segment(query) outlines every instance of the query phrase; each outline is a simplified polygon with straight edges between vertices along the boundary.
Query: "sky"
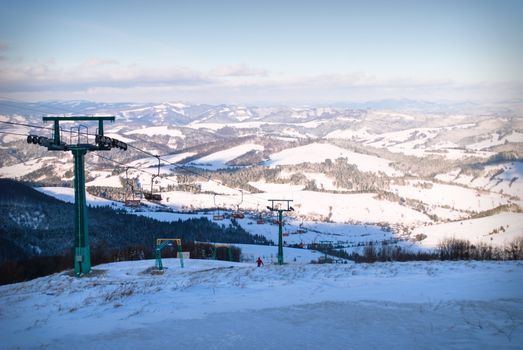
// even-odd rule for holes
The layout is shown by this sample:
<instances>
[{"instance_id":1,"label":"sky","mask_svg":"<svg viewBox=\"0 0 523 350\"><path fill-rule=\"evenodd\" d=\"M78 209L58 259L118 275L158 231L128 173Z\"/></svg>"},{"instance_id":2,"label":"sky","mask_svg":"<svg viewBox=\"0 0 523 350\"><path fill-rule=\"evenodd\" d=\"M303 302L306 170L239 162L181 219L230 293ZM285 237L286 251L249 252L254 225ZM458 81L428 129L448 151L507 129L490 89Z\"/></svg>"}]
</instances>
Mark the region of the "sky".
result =
<instances>
[{"instance_id":1,"label":"sky","mask_svg":"<svg viewBox=\"0 0 523 350\"><path fill-rule=\"evenodd\" d=\"M110 102L146 102L177 101L197 103L280 104L322 104L405 98L433 101L499 101L523 98L523 1L446 0L434 1L329 1L248 1L124 1L120 0L104 1L54 1L0 0L0 97L32 101L55 99L77 99Z\"/></svg>"}]
</instances>

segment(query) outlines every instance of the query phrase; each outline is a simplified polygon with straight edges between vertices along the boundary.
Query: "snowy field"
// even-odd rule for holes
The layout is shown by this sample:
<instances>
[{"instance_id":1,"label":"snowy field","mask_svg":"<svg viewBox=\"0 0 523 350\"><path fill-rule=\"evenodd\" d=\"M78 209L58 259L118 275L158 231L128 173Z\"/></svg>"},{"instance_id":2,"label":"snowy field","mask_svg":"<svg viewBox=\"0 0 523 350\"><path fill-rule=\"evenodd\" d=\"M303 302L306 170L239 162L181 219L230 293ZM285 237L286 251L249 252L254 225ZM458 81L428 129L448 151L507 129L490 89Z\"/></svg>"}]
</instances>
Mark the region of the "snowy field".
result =
<instances>
[{"instance_id":1,"label":"snowy field","mask_svg":"<svg viewBox=\"0 0 523 350\"><path fill-rule=\"evenodd\" d=\"M361 253L362 247L357 245L368 242L397 241L397 233L384 231L379 226L358 223L372 222L376 218L392 223L413 223L411 237L421 234L428 236L415 245L411 242L401 240L394 244L416 251L420 248L433 248L447 238L467 239L474 244L481 242L501 247L523 236L523 213L504 213L482 218L435 224L429 221L427 217L418 212L392 202L376 200L372 194L332 194L297 190L294 195L297 210L308 215L328 217L332 212L332 219L339 222L324 222L285 217L284 240L287 244L306 244L327 241L343 245L349 253L353 251ZM215 212L211 211L192 214L157 211L160 207L152 202L149 208L143 207L141 211L129 210L132 214L144 216L161 221L173 221L204 217L212 221ZM237 219L238 224L251 234L259 234L274 242L278 240L278 226L271 223L275 216L265 217L264 224L256 225L257 217L248 215L243 219ZM193 194L186 192L164 192L166 203L178 210L183 202L191 202L195 208L210 207L213 202L213 196L209 194ZM74 203L74 192L73 188L57 187L41 187L37 190L66 202ZM112 201L87 194L87 205L92 206L108 206L121 209L125 208L121 202ZM279 189L288 188L288 185L257 183L251 183L270 192L256 195L269 198L279 193ZM217 196L217 201L220 205L225 199L238 201L237 195L231 197ZM339 204L330 212L328 202L337 199ZM215 222L221 225L230 225L229 219ZM476 198L470 205L479 205L483 203ZM474 198L474 190L465 190L471 193L469 198ZM299 203L315 203L315 207ZM416 189L421 193L433 190ZM343 222L353 219L356 224ZM457 205L461 202L457 197L454 203ZM438 214L447 209L439 208ZM419 195L413 190L413 195Z\"/></svg>"},{"instance_id":2,"label":"snowy field","mask_svg":"<svg viewBox=\"0 0 523 350\"><path fill-rule=\"evenodd\" d=\"M360 171L376 172L383 172L391 176L399 176L403 174L390 166L390 161L373 156L352 152L342 148L328 144L313 143L308 145L287 149L271 155L271 159L267 164L274 166L279 165L298 164L306 162L317 163L321 163L328 159L335 160L340 157L347 158L349 164L355 164Z\"/></svg>"},{"instance_id":3,"label":"snowy field","mask_svg":"<svg viewBox=\"0 0 523 350\"><path fill-rule=\"evenodd\" d=\"M154 265L154 260L116 263L95 266L93 276L77 278L61 273L22 283L0 287L0 349L141 349L164 348L199 349L520 349L523 342L523 262L429 262L317 265L305 264L269 265L257 269L252 263L233 263L203 260L186 260L183 270L176 259L164 259L165 274L155 276L146 270Z\"/></svg>"},{"instance_id":4,"label":"snowy field","mask_svg":"<svg viewBox=\"0 0 523 350\"><path fill-rule=\"evenodd\" d=\"M203 167L209 170L215 170L228 167L226 163L251 151L255 150L260 151L264 149L264 147L260 145L254 144L245 144L237 146L225 150L216 152L201 158L192 162L191 165Z\"/></svg>"}]
</instances>

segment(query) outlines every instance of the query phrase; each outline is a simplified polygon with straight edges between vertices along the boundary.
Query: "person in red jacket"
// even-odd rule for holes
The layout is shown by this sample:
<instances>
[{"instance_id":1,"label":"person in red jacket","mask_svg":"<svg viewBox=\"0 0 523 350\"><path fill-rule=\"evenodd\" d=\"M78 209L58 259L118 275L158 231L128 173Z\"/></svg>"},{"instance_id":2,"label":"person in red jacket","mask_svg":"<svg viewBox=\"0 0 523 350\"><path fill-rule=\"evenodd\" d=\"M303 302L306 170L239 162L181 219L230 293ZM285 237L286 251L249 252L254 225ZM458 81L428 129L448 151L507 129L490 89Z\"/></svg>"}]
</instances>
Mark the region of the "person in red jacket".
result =
<instances>
[{"instance_id":1,"label":"person in red jacket","mask_svg":"<svg viewBox=\"0 0 523 350\"><path fill-rule=\"evenodd\" d=\"M257 267L261 267L259 266L264 265L262 260L261 257L258 257L257 262L256 260L257 266Z\"/></svg>"}]
</instances>

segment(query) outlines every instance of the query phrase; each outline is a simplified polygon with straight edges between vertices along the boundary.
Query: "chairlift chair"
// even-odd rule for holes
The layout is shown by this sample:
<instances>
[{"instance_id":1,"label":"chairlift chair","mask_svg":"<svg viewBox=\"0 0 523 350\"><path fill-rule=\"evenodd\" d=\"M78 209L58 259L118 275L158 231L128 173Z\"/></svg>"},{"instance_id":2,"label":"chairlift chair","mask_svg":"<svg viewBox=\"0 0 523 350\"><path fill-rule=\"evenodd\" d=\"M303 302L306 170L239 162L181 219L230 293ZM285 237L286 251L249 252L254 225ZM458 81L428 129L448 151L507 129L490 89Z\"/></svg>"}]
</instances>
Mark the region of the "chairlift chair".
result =
<instances>
[{"instance_id":1,"label":"chairlift chair","mask_svg":"<svg viewBox=\"0 0 523 350\"><path fill-rule=\"evenodd\" d=\"M219 212L219 210L218 209L218 213L213 215L213 220L216 221L220 221L225 219L224 215ZM214 195L213 199L215 208L218 208L216 204L216 193L214 193Z\"/></svg>"},{"instance_id":2,"label":"chairlift chair","mask_svg":"<svg viewBox=\"0 0 523 350\"><path fill-rule=\"evenodd\" d=\"M232 215L233 218L237 219L241 219L245 218L244 212L240 211L240 205L242 204L243 200L243 192L244 191L240 190L241 195L241 199L239 203L237 205L237 210Z\"/></svg>"},{"instance_id":3,"label":"chairlift chair","mask_svg":"<svg viewBox=\"0 0 523 350\"><path fill-rule=\"evenodd\" d=\"M128 174L129 167L126 167L125 171L126 175L126 183L125 194L124 205L128 207L139 207L141 203L140 199L135 199L135 193L134 186L132 182L133 181L129 181ZM128 191L129 187L131 190L132 199L128 199Z\"/></svg>"},{"instance_id":4,"label":"chairlift chair","mask_svg":"<svg viewBox=\"0 0 523 350\"><path fill-rule=\"evenodd\" d=\"M156 175L152 175L151 182L151 189L149 193L145 192L144 193L144 198L150 201L155 201L157 202L162 200L162 196L161 193L154 193L153 190L154 183L154 179L160 176L160 157L158 156L154 156L157 158L158 162L157 173ZM161 191L161 186L160 189Z\"/></svg>"}]
</instances>

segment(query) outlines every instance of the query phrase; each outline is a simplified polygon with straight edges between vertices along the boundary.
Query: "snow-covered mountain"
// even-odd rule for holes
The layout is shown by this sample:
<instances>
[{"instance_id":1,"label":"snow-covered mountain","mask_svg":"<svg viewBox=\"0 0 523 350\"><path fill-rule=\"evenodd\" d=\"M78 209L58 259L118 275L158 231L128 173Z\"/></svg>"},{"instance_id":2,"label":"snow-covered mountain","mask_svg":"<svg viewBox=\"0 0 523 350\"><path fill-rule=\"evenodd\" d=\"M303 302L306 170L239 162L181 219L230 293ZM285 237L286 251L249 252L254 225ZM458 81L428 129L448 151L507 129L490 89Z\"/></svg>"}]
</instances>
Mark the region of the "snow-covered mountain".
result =
<instances>
[{"instance_id":1,"label":"snow-covered mountain","mask_svg":"<svg viewBox=\"0 0 523 350\"><path fill-rule=\"evenodd\" d=\"M224 105L193 105L181 103L96 103L84 101L25 103L8 102L0 104L0 120L24 125L0 123L0 153L0 176L22 180L45 186L71 184L73 176L70 154L56 153L25 142L24 134L48 135L50 130L33 127L41 125L41 113L61 114L116 115L116 122L107 126L106 135L128 143L131 147L126 152L115 150L98 154L109 159L103 159L91 154L86 157L87 185L92 194L120 202L130 196L141 198L143 204L153 208L157 205L142 198L145 191L162 192L161 206L175 211L206 210L218 207L224 210L260 211L270 198L294 199L294 220L308 222L317 220L339 224L375 224L397 226L396 232L412 239L437 232L425 227L457 221L468 224L482 216L501 215L512 229L497 233L492 242L502 245L509 230L514 235L523 202L523 123L517 104L486 106L466 104L437 104L412 101L379 101L374 104L327 107L263 107ZM491 228L473 239L481 242L491 232ZM92 135L97 125L87 123ZM257 231L254 226L244 225L247 231ZM64 131L62 137L68 141L69 133ZM426 241L428 247L434 243L429 237ZM160 165L157 158L148 154L161 155ZM245 197L243 201L239 198L241 190ZM151 179L159 170L159 177Z\"/></svg>"}]
</instances>

